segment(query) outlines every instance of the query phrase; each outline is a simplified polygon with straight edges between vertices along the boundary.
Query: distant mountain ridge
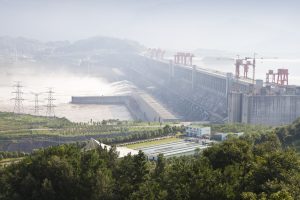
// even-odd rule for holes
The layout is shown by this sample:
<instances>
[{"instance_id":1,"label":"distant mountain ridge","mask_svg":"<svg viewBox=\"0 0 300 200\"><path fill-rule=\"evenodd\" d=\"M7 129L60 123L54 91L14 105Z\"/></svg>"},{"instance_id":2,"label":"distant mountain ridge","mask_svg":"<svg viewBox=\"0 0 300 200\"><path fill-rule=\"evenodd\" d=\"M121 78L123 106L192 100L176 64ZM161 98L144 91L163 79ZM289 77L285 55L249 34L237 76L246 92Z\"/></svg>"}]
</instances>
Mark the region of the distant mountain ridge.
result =
<instances>
[{"instance_id":1,"label":"distant mountain ridge","mask_svg":"<svg viewBox=\"0 0 300 200\"><path fill-rule=\"evenodd\" d=\"M79 40L69 45L67 45L57 49L57 51L75 52L88 51L97 51L102 50L115 52L122 53L138 53L143 50L144 47L137 42L129 40L125 40L116 38L104 37L94 37L86 39L80 40Z\"/></svg>"},{"instance_id":2,"label":"distant mountain ridge","mask_svg":"<svg viewBox=\"0 0 300 200\"><path fill-rule=\"evenodd\" d=\"M4 37L0 37L0 55L15 55L13 54L31 56L54 54L57 53L73 53L103 51L107 51L119 53L138 53L145 48L137 42L133 41L107 37L94 37L73 42L65 41L60 41L42 42L37 40L20 37L15 38L6 36L2 36Z\"/></svg>"}]
</instances>

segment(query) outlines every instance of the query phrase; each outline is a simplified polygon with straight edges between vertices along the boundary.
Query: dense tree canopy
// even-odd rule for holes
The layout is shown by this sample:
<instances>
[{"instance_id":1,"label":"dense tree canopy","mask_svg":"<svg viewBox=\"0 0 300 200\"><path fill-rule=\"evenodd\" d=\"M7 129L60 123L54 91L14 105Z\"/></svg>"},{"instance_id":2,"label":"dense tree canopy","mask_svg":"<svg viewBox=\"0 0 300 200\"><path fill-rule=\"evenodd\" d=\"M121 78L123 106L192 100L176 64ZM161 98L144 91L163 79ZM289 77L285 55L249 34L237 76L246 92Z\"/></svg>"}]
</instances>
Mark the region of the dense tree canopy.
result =
<instances>
[{"instance_id":1,"label":"dense tree canopy","mask_svg":"<svg viewBox=\"0 0 300 200\"><path fill-rule=\"evenodd\" d=\"M194 156L165 159L161 154L156 162L150 162L142 152L134 156L129 155L123 158L119 158L114 148L107 150L101 148L89 151L82 151L78 145L65 145L53 147L35 152L18 163L9 166L0 170L0 199L149 199L192 199L211 200L215 199L246 200L261 200L265 199L280 200L300 199L300 158L294 150L282 147L275 133L258 139L241 138L241 139L233 138L220 144L215 145Z\"/></svg>"}]
</instances>

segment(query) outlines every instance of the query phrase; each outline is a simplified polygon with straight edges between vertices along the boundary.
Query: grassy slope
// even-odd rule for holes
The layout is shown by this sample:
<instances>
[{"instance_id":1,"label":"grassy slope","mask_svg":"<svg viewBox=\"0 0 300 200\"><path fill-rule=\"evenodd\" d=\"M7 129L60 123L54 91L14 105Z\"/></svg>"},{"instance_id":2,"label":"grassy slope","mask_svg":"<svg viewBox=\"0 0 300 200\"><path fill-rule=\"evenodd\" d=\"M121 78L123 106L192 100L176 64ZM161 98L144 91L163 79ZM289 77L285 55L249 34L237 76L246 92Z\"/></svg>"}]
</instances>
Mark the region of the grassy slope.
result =
<instances>
[{"instance_id":1,"label":"grassy slope","mask_svg":"<svg viewBox=\"0 0 300 200\"><path fill-rule=\"evenodd\" d=\"M129 135L134 133L138 133L152 131L156 131L163 128L166 124L138 122L130 122L114 120L106 121L106 123L101 122L85 123L73 123L64 118L50 118L38 116L34 116L25 114L20 115L16 115L12 113L0 112L0 149L4 150L7 149L10 144L22 143L28 145L33 142L41 143L38 145L44 145L43 142L51 142L57 143L57 141L70 142L82 141L83 140L92 138L111 138Z\"/></svg>"},{"instance_id":2,"label":"grassy slope","mask_svg":"<svg viewBox=\"0 0 300 200\"><path fill-rule=\"evenodd\" d=\"M64 118L51 118L51 119L44 117L28 115L15 115L12 113L0 112L0 144L9 140L11 141L22 138L34 138L55 137L60 136L68 138L68 137L98 135L109 135L113 133L122 133L158 130L167 124L160 125L159 123L135 122L120 122L116 121L116 123L112 125L106 125L95 123L92 125L73 123ZM271 127L265 126L258 126L243 124L233 124L211 125L212 129L212 133L221 132L245 132L246 135L251 135L251 137L258 137L262 134L274 131L279 137L282 143L287 146L294 146L300 153L300 120L296 120L293 124L277 128L275 130ZM153 143L137 144L130 148L136 148L142 145L151 145L154 143L160 141L154 141ZM164 140L159 142L165 142Z\"/></svg>"},{"instance_id":3,"label":"grassy slope","mask_svg":"<svg viewBox=\"0 0 300 200\"><path fill-rule=\"evenodd\" d=\"M0 137L17 138L19 136L23 137L27 135L42 135L40 136L50 135L71 136L89 134L107 134L119 132L120 133L126 132L145 131L157 130L163 127L165 124L152 123L126 122L119 122L118 124L104 125L100 123L89 124L79 123L73 123L68 120L64 118L49 118L37 116L27 115L15 115L11 113L0 112Z\"/></svg>"},{"instance_id":4,"label":"grassy slope","mask_svg":"<svg viewBox=\"0 0 300 200\"><path fill-rule=\"evenodd\" d=\"M36 116L28 115L16 115L12 113L2 112L0 112L0 131L18 130L27 129L54 128L60 128L68 126L72 124L70 121L64 118L51 118L51 121L49 118Z\"/></svg>"}]
</instances>

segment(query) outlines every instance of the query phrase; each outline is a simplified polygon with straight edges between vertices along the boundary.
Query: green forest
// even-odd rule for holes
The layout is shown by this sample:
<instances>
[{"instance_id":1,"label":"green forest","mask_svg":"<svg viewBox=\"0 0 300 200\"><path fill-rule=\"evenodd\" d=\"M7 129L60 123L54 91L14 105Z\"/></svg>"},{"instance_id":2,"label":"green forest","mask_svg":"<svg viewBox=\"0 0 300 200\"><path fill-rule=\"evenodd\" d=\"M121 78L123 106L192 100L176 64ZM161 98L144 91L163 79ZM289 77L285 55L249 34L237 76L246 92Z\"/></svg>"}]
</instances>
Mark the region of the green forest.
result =
<instances>
[{"instance_id":1,"label":"green forest","mask_svg":"<svg viewBox=\"0 0 300 200\"><path fill-rule=\"evenodd\" d=\"M276 134L269 134L255 139L250 137L238 138L233 138L207 149L192 156L185 156L166 159L161 154L156 162L147 160L146 156L141 152L137 155L119 158L114 147L108 151L102 148L82 152L80 144L63 145L40 150L33 153L17 163L1 169L0 174L0 199L117 199L143 199L147 200L156 199L189 199L218 200L222 199L243 200L285 200L300 199L300 159L295 150L282 145Z\"/></svg>"},{"instance_id":2,"label":"green forest","mask_svg":"<svg viewBox=\"0 0 300 200\"><path fill-rule=\"evenodd\" d=\"M96 149L87 151L83 149L84 143L80 142L60 145L34 151L30 154L19 152L0 152L0 159L4 160L5 165L0 166L0 200L29 199L75 199L99 199L103 200L140 199L149 200L164 199L168 200L181 199L222 200L300 200L300 156L299 152L300 130L300 119L289 125L275 128L242 124L211 124L212 132L246 132L241 138L230 138L222 143L218 143L202 151L198 151L192 156L185 156L169 158L159 155L157 161L149 161L143 151L136 155L128 155L122 158L118 158L118 154L114 147L108 150L100 147ZM140 122L124 122L116 121L90 122L86 124L78 124L72 123L65 119L48 119L24 115L19 117L19 122L15 121L10 114L2 113L0 124L3 135L8 135L5 130L16 129L42 129L47 128L60 131L71 128L78 130L91 130L95 129L108 131L112 134L112 138L102 138L102 140L111 144L167 135L182 131L182 127L165 124L151 124ZM121 132L130 131L130 135L124 135L114 138L113 132L117 130ZM10 162L10 158L16 158L15 162ZM5 120L9 122L5 129ZM32 122L26 125L27 120Z\"/></svg>"}]
</instances>

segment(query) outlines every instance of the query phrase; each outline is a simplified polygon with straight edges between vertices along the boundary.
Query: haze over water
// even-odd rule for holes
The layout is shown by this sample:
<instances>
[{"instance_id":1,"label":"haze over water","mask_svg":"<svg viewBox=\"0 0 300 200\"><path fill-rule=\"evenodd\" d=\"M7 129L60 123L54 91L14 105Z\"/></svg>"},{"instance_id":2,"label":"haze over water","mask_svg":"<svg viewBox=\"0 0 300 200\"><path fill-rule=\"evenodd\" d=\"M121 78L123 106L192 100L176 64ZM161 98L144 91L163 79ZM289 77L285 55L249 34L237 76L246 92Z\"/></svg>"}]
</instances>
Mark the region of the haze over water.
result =
<instances>
[{"instance_id":1,"label":"haze over water","mask_svg":"<svg viewBox=\"0 0 300 200\"><path fill-rule=\"evenodd\" d=\"M130 85L128 82L124 81L112 83L107 82L104 77L98 77L74 74L67 72L40 73L29 69L19 72L18 70L8 71L0 76L0 110L12 112L14 108L14 100L15 94L13 94L15 81L20 81L24 87L22 88L24 101L23 102L23 111L30 114L34 113L34 93L41 93L39 97L40 105L40 115L45 115L48 94L46 93L49 89L50 86L54 92L53 96L55 99L54 104L57 106L54 108L56 117L66 117L72 121L79 122L86 122L92 119L95 121L100 121L104 119L111 119L130 120L132 119L130 114L126 107L121 105L80 105L70 104L71 96L92 96L125 94L130 92Z\"/></svg>"}]
</instances>

